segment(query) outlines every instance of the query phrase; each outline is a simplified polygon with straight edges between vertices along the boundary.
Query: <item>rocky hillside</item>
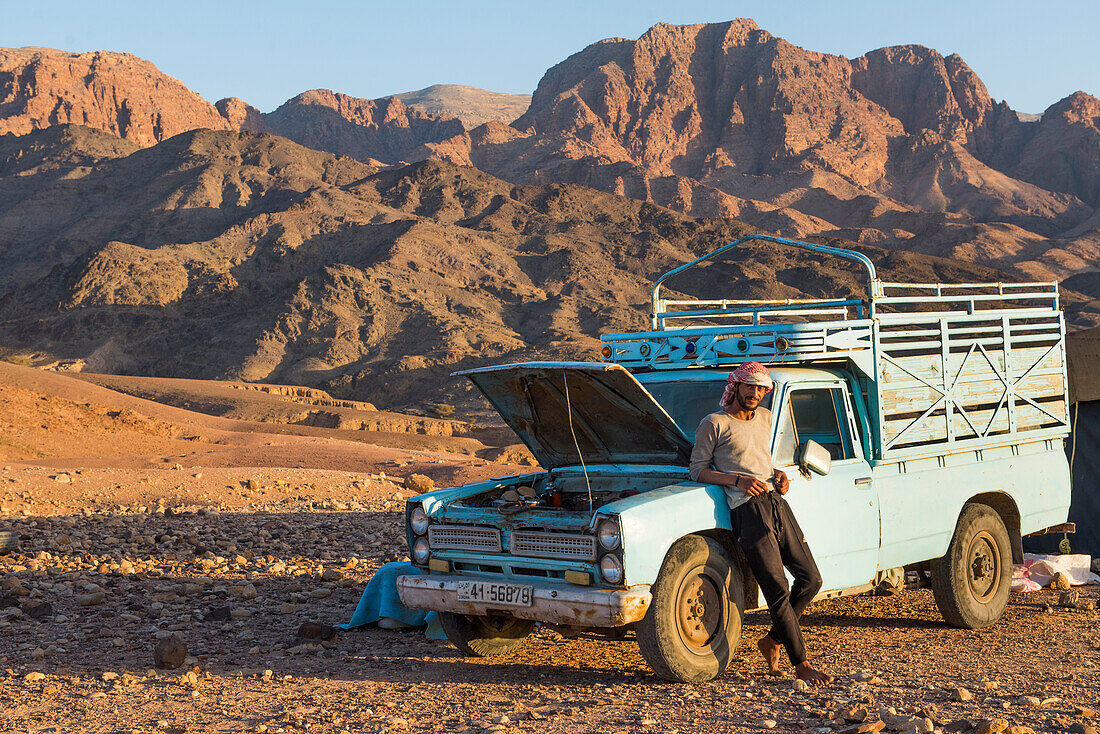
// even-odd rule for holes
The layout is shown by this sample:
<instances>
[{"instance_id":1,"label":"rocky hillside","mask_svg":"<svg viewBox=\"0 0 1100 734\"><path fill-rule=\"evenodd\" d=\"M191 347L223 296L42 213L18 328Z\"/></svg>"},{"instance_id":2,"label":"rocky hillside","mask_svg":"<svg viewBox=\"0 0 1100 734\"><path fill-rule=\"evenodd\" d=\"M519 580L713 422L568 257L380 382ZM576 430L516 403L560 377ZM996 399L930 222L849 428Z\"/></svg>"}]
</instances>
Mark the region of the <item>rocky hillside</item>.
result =
<instances>
[{"instance_id":1,"label":"rocky hillside","mask_svg":"<svg viewBox=\"0 0 1100 734\"><path fill-rule=\"evenodd\" d=\"M470 399L463 384L447 376L456 369L498 360L594 357L597 333L644 326L651 280L658 274L749 230L738 221L698 219L647 203L568 184L517 186L472 168L431 161L385 171L266 134L193 131L144 149L88 128L59 125L20 137L0 137L0 344L21 354L82 361L87 370L174 377L229 378L318 386L340 397L371 401L382 409L416 407L440 400L462 404ZM782 248L753 248L674 286L704 296L786 297L860 289L859 273L835 263L796 256ZM1004 277L982 267L866 247L886 277L967 280Z\"/></svg>"}]
</instances>

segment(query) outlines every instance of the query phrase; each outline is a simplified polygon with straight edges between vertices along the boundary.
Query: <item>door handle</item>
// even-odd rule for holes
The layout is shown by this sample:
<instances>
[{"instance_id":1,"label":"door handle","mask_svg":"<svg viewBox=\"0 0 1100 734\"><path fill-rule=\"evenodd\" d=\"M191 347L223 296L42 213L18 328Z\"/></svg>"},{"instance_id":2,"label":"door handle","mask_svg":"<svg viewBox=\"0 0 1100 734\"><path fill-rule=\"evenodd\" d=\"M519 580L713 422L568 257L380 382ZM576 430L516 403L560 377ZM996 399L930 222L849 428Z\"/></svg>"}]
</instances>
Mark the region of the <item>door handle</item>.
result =
<instances>
[{"instance_id":1,"label":"door handle","mask_svg":"<svg viewBox=\"0 0 1100 734\"><path fill-rule=\"evenodd\" d=\"M873 479L872 477L862 477L854 480L854 484L858 486L863 485L868 485L872 483Z\"/></svg>"}]
</instances>

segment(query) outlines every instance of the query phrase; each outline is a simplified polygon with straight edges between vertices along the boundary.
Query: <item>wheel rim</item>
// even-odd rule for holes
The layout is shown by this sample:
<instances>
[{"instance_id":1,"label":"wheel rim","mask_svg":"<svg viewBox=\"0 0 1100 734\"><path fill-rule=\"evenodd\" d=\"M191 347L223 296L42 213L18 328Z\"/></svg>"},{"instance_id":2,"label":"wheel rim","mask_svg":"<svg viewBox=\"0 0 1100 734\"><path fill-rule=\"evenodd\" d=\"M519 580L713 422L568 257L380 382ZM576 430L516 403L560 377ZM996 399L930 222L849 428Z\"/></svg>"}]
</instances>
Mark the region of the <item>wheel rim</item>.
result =
<instances>
[{"instance_id":1,"label":"wheel rim","mask_svg":"<svg viewBox=\"0 0 1100 734\"><path fill-rule=\"evenodd\" d=\"M1002 566L1000 549L996 541L990 533L984 530L975 534L969 545L967 556L967 576L971 592L976 600L983 603L991 600L998 590Z\"/></svg>"},{"instance_id":2,"label":"wheel rim","mask_svg":"<svg viewBox=\"0 0 1100 734\"><path fill-rule=\"evenodd\" d=\"M724 582L710 569L700 566L688 573L680 584L676 597L677 631L686 648L697 654L707 654L726 626L727 595Z\"/></svg>"},{"instance_id":3,"label":"wheel rim","mask_svg":"<svg viewBox=\"0 0 1100 734\"><path fill-rule=\"evenodd\" d=\"M521 622L516 618L501 616L486 616L480 620L485 631L497 634L502 635L512 632Z\"/></svg>"}]
</instances>

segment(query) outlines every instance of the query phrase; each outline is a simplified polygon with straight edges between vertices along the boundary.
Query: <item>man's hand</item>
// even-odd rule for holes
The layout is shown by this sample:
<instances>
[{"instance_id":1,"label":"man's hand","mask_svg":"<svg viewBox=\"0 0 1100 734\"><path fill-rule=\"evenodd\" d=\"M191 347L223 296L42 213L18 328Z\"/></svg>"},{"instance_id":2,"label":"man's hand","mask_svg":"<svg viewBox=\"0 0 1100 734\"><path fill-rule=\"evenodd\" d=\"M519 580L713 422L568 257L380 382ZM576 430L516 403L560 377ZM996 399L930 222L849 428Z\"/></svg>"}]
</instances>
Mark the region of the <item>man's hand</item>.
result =
<instances>
[{"instance_id":1,"label":"man's hand","mask_svg":"<svg viewBox=\"0 0 1100 734\"><path fill-rule=\"evenodd\" d=\"M776 469L774 472L774 479L777 490L779 491L781 495L785 495L789 490L789 480L786 474L781 470Z\"/></svg>"},{"instance_id":2,"label":"man's hand","mask_svg":"<svg viewBox=\"0 0 1100 734\"><path fill-rule=\"evenodd\" d=\"M763 482L753 477L742 475L737 482L737 488L744 492L749 496L754 497L768 492L768 486Z\"/></svg>"}]
</instances>

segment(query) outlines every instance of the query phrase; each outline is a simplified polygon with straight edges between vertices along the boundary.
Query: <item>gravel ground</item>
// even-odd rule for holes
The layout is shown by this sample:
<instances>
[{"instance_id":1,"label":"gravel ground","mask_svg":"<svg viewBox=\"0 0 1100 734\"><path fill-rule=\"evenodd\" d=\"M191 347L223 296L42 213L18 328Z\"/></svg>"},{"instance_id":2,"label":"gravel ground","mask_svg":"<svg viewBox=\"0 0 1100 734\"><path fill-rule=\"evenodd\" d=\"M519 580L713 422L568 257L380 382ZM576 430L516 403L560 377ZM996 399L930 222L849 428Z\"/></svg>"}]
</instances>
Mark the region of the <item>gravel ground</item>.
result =
<instances>
[{"instance_id":1,"label":"gravel ground","mask_svg":"<svg viewBox=\"0 0 1100 734\"><path fill-rule=\"evenodd\" d=\"M617 641L590 635L568 637L543 627L518 652L488 661L463 658L449 644L426 640L419 631L355 630L327 640L297 636L303 623L333 624L348 620L367 579L384 562L404 557L402 492L395 485L379 484L361 500L295 502L291 491L277 504L209 507L157 505L87 509L77 514L0 516L0 528L19 532L20 551L0 559L0 732L403 732L426 731L617 732L832 731L1053 732L1093 733L1100 694L1100 633L1094 608L1099 587L1082 587L1079 608L1057 608L1057 591L1015 595L1002 622L983 632L946 628L928 591L904 591L894 596L863 596L814 604L805 619L808 649L838 680L825 688L800 690L791 679L768 679L752 643L767 630L766 614L749 615L742 645L726 676L699 686L669 684L651 675L631 636ZM171 644L174 635L186 644L186 660L175 670L154 667L154 648Z\"/></svg>"}]
</instances>

